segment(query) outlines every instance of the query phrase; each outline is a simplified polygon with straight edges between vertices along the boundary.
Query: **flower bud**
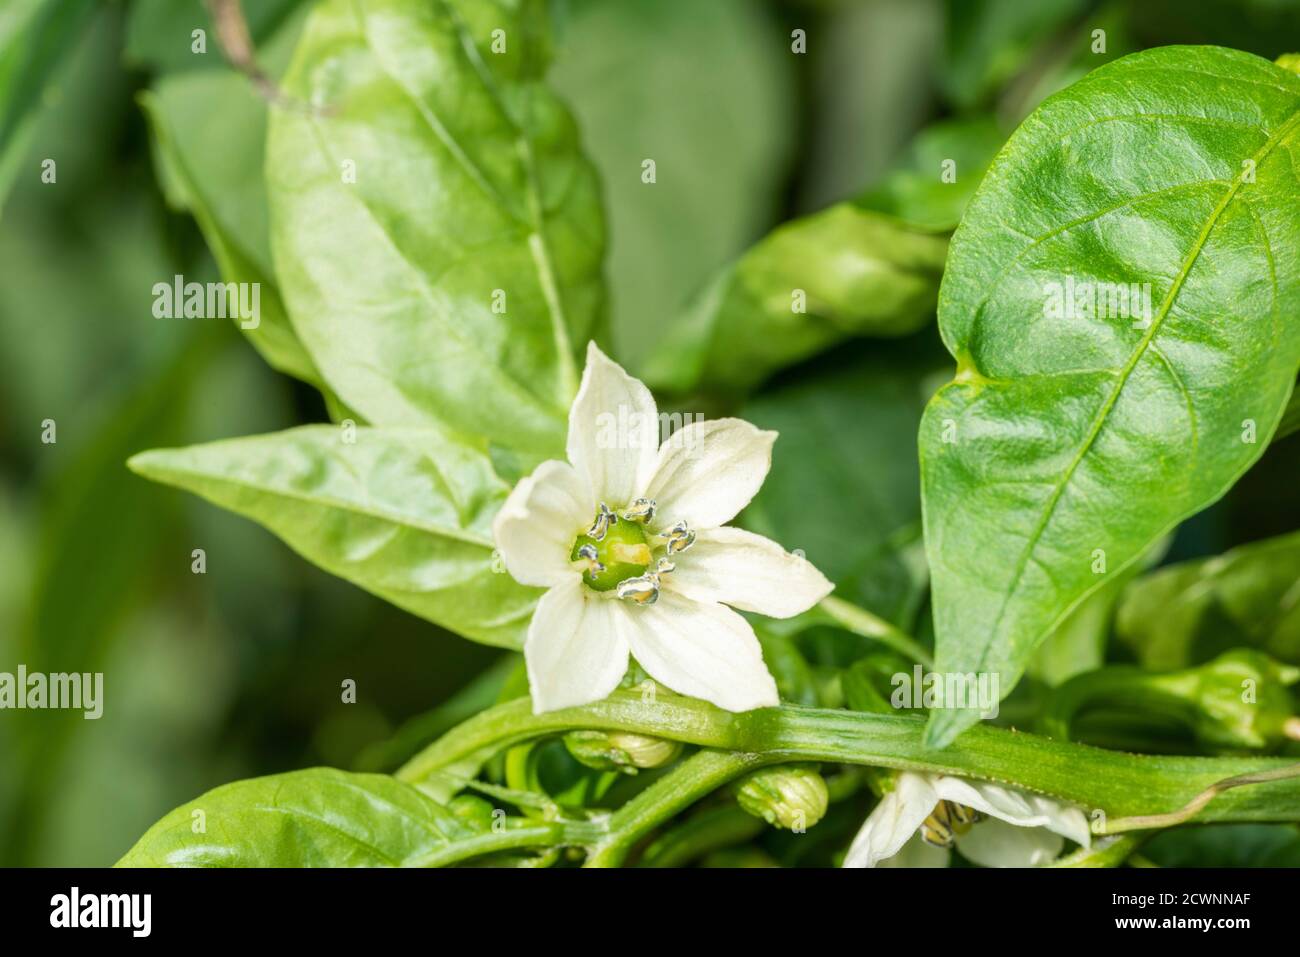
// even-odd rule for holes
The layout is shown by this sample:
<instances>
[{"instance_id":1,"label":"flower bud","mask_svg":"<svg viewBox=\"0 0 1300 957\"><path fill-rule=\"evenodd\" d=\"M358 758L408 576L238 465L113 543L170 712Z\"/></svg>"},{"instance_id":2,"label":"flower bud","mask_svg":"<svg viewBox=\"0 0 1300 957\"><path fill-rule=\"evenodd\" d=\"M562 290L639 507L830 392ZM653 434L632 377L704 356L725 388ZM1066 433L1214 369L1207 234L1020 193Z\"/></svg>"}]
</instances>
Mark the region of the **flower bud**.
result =
<instances>
[{"instance_id":1,"label":"flower bud","mask_svg":"<svg viewBox=\"0 0 1300 957\"><path fill-rule=\"evenodd\" d=\"M462 794L449 801L446 808L458 819L475 831L486 831L492 829L494 808L487 800L476 795L468 794Z\"/></svg>"},{"instance_id":2,"label":"flower bud","mask_svg":"<svg viewBox=\"0 0 1300 957\"><path fill-rule=\"evenodd\" d=\"M1287 726L1294 713L1288 686L1300 679L1300 669L1280 663L1263 653L1247 649L1236 649L1184 673L1195 680L1192 698L1196 705L1192 724L1193 732L1200 743L1214 749L1274 749L1287 739Z\"/></svg>"},{"instance_id":3,"label":"flower bud","mask_svg":"<svg viewBox=\"0 0 1300 957\"><path fill-rule=\"evenodd\" d=\"M679 742L627 732L608 732L591 730L572 731L564 737L565 746L571 755L582 764L600 770L615 770L634 775L638 770L659 767L669 763L677 758L683 748Z\"/></svg>"},{"instance_id":4,"label":"flower bud","mask_svg":"<svg viewBox=\"0 0 1300 957\"><path fill-rule=\"evenodd\" d=\"M827 785L815 765L788 765L765 769L755 772L742 781L736 789L737 802L745 811L764 820L770 825L801 833L819 822L826 812L829 802Z\"/></svg>"}]
</instances>

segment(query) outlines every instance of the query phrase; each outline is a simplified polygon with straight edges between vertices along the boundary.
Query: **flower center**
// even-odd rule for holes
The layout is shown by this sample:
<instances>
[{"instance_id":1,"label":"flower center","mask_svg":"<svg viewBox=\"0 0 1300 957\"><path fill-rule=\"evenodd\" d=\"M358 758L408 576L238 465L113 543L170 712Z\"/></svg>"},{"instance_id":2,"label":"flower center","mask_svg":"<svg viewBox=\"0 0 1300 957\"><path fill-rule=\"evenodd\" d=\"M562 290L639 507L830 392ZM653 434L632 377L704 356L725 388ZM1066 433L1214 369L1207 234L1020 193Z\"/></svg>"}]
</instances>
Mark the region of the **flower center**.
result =
<instances>
[{"instance_id":1,"label":"flower center","mask_svg":"<svg viewBox=\"0 0 1300 957\"><path fill-rule=\"evenodd\" d=\"M613 521L607 524L601 537L591 534L599 531L600 518L589 532L578 536L571 551L570 560L588 559L589 566L583 580L596 591L610 591L626 579L641 576L652 562L652 552L642 525L631 521Z\"/></svg>"},{"instance_id":2,"label":"flower center","mask_svg":"<svg viewBox=\"0 0 1300 957\"><path fill-rule=\"evenodd\" d=\"M672 572L676 566L670 557L690 547L695 542L695 534L684 521L656 534L647 535L645 525L654 517L655 501L643 498L634 501L619 516L602 501L591 527L576 538L569 559L585 565L583 580L594 590L603 592L617 589L617 598L641 605L653 604L658 598L662 575ZM654 553L656 546L665 552L656 559Z\"/></svg>"}]
</instances>

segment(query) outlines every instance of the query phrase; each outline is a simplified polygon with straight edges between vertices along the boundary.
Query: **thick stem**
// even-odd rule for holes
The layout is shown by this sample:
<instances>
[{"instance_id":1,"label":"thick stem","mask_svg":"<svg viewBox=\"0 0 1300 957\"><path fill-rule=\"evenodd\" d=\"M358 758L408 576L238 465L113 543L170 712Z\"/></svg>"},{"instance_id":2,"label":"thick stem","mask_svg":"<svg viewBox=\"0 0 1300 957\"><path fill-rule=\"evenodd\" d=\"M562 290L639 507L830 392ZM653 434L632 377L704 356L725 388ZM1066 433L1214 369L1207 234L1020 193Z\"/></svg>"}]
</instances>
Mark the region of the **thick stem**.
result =
<instances>
[{"instance_id":1,"label":"thick stem","mask_svg":"<svg viewBox=\"0 0 1300 957\"><path fill-rule=\"evenodd\" d=\"M1227 778L1276 770L1287 763L1280 759L1147 756L1115 752L983 725L971 729L945 750L923 745L923 718L788 706L731 714L696 699L660 694L656 701L644 701L638 692L620 691L596 704L533 716L527 698L507 703L473 717L424 750L398 772L400 779L418 782L448 765L485 758L512 744L582 728L632 731L717 749L761 755L761 761L822 761L944 773L992 781L1049 794L1110 818L1175 811ZM1284 821L1300 819L1300 778L1271 780L1222 792L1197 810L1197 821Z\"/></svg>"}]
</instances>

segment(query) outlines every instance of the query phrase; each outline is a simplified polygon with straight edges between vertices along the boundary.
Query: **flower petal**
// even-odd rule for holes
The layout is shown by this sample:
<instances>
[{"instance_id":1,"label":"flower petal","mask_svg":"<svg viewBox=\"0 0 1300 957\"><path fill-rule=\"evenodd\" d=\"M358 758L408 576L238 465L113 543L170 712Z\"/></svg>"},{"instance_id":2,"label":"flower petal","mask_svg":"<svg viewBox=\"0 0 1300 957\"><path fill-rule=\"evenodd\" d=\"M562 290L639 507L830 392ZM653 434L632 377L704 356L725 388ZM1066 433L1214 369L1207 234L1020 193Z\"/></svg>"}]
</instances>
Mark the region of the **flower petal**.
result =
<instances>
[{"instance_id":1,"label":"flower petal","mask_svg":"<svg viewBox=\"0 0 1300 957\"><path fill-rule=\"evenodd\" d=\"M659 426L655 401L647 387L606 356L593 342L588 345L587 362L577 396L570 410L568 435L566 446L568 459L587 480L597 500L607 502L611 509L619 511L638 497L641 485L653 464L659 448Z\"/></svg>"},{"instance_id":2,"label":"flower petal","mask_svg":"<svg viewBox=\"0 0 1300 957\"><path fill-rule=\"evenodd\" d=\"M1090 831L1086 817L1079 808L1041 795L1007 788L986 782L946 776L934 778L934 787L941 798L964 805L1021 828L1041 827L1074 841L1085 847L1090 845Z\"/></svg>"},{"instance_id":3,"label":"flower petal","mask_svg":"<svg viewBox=\"0 0 1300 957\"><path fill-rule=\"evenodd\" d=\"M951 854L949 849L928 843L916 832L894 856L881 860L877 866L883 868L943 868L949 866Z\"/></svg>"},{"instance_id":4,"label":"flower petal","mask_svg":"<svg viewBox=\"0 0 1300 957\"><path fill-rule=\"evenodd\" d=\"M623 605L631 653L651 677L680 693L704 699L734 713L779 704L776 684L763 661L760 645L749 623L732 610L716 603L695 602L665 589L655 604L643 606Z\"/></svg>"},{"instance_id":5,"label":"flower petal","mask_svg":"<svg viewBox=\"0 0 1300 957\"><path fill-rule=\"evenodd\" d=\"M577 577L569 557L577 535L592 523L595 506L585 481L568 463L552 460L543 463L516 485L493 521L493 535L501 559L514 579L522 584L543 587L553 586Z\"/></svg>"},{"instance_id":6,"label":"flower petal","mask_svg":"<svg viewBox=\"0 0 1300 957\"><path fill-rule=\"evenodd\" d=\"M957 836L957 845L962 855L972 862L984 867L1002 868L1015 867L1035 867L1049 863L1059 856L1064 845L1064 839L1046 828L1017 826L995 819L989 819L974 826L966 834Z\"/></svg>"},{"instance_id":7,"label":"flower petal","mask_svg":"<svg viewBox=\"0 0 1300 957\"><path fill-rule=\"evenodd\" d=\"M695 531L721 526L731 519L751 500L763 483L770 466L772 445L778 433L760 430L744 420L726 418L692 423L675 432L663 445L653 466L643 494L657 502L657 528L683 520Z\"/></svg>"},{"instance_id":8,"label":"flower petal","mask_svg":"<svg viewBox=\"0 0 1300 957\"><path fill-rule=\"evenodd\" d=\"M894 789L883 796L860 829L846 855L843 866L868 868L896 855L913 836L924 821L932 813L940 798L933 788L930 775L905 772L898 775Z\"/></svg>"},{"instance_id":9,"label":"flower petal","mask_svg":"<svg viewBox=\"0 0 1300 957\"><path fill-rule=\"evenodd\" d=\"M663 578L664 586L697 601L720 602L742 610L760 613L775 618L788 618L807 610L828 594L835 587L807 560L787 552L770 539L734 527L722 527L700 531L693 546L673 558L677 569Z\"/></svg>"},{"instance_id":10,"label":"flower petal","mask_svg":"<svg viewBox=\"0 0 1300 957\"><path fill-rule=\"evenodd\" d=\"M614 616L620 609L618 601L602 597L584 586L577 575L569 581L552 588L540 599L526 637L524 651L534 714L585 704L606 698L618 685L627 669L628 648L624 635L616 626Z\"/></svg>"}]
</instances>

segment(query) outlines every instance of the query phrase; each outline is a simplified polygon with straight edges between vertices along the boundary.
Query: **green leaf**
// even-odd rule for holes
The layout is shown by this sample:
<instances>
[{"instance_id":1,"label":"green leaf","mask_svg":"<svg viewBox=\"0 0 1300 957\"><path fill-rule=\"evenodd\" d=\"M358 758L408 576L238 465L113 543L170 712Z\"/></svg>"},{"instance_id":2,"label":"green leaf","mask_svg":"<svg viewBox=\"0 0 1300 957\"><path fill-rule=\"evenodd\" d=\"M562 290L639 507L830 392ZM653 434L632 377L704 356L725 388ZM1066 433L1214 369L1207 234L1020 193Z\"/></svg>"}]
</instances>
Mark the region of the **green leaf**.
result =
<instances>
[{"instance_id":1,"label":"green leaf","mask_svg":"<svg viewBox=\"0 0 1300 957\"><path fill-rule=\"evenodd\" d=\"M612 309L612 339L617 354L631 370L637 368L662 331L664 317L677 315L710 277L772 225L775 199L788 173L795 61L765 7L747 0L710 0L706 3L663 3L658 0L577 0L565 8L551 82L571 106L581 126L587 151L601 171L611 234L609 266ZM656 162L656 182L642 183L642 162L649 157Z\"/></svg>"},{"instance_id":2,"label":"green leaf","mask_svg":"<svg viewBox=\"0 0 1300 957\"><path fill-rule=\"evenodd\" d=\"M46 86L60 64L79 39L96 6L88 0L9 0L0 14L0 206L6 196L26 155L33 130L33 121L47 100Z\"/></svg>"},{"instance_id":3,"label":"green leaf","mask_svg":"<svg viewBox=\"0 0 1300 957\"><path fill-rule=\"evenodd\" d=\"M233 73L201 71L165 79L139 98L154 135L154 145L174 202L193 214L226 282L259 284L259 320L256 327L235 321L271 367L320 387L321 377L290 324L271 267L265 191L260 169L265 137L265 107L243 78Z\"/></svg>"},{"instance_id":4,"label":"green leaf","mask_svg":"<svg viewBox=\"0 0 1300 957\"><path fill-rule=\"evenodd\" d=\"M1300 831L1292 824L1219 824L1200 827L1172 829L1158 833L1143 849L1143 854L1161 867L1292 867L1300 867Z\"/></svg>"},{"instance_id":5,"label":"green leaf","mask_svg":"<svg viewBox=\"0 0 1300 957\"><path fill-rule=\"evenodd\" d=\"M929 344L915 339L866 351L830 371L815 368L787 385L754 398L741 410L743 418L779 433L768 478L740 519L743 526L801 552L837 586L836 594L865 607L902 628L911 629L926 591L927 577L921 546L919 478L916 456L916 429L941 361Z\"/></svg>"},{"instance_id":6,"label":"green leaf","mask_svg":"<svg viewBox=\"0 0 1300 957\"><path fill-rule=\"evenodd\" d=\"M1243 645L1259 649L1280 660L1300 665L1300 531L1233 549L1220 556L1170 565L1138 579L1125 590L1118 610L1117 637L1134 651L1142 665L1157 669L1179 668L1205 661L1229 649Z\"/></svg>"},{"instance_id":7,"label":"green leaf","mask_svg":"<svg viewBox=\"0 0 1300 957\"><path fill-rule=\"evenodd\" d=\"M218 68L225 65L212 21L209 3L204 0L131 0L127 19L124 58L132 68L172 72ZM277 31L296 8L307 4L307 0L258 0L241 3L241 9L260 64L264 42ZM198 28L204 31L204 53L195 52L193 32Z\"/></svg>"},{"instance_id":8,"label":"green leaf","mask_svg":"<svg viewBox=\"0 0 1300 957\"><path fill-rule=\"evenodd\" d=\"M316 768L241 781L219 787L170 812L147 831L115 866L122 867L343 867L420 866L436 859L454 857L456 844L472 839L480 832L414 787L384 775L348 773L328 768Z\"/></svg>"},{"instance_id":9,"label":"green leaf","mask_svg":"<svg viewBox=\"0 0 1300 957\"><path fill-rule=\"evenodd\" d=\"M567 410L577 385L575 350L589 338L603 305L603 227L596 176L578 149L574 121L542 82L547 59L546 10L539 1L507 4L480 0L370 0L360 3L332 0L313 9L284 82L285 92L309 106L272 108L267 163L276 272L295 328L327 381L343 401L376 425L422 426L440 423L542 456L562 450Z\"/></svg>"},{"instance_id":10,"label":"green leaf","mask_svg":"<svg viewBox=\"0 0 1300 957\"><path fill-rule=\"evenodd\" d=\"M1169 544L1168 538L1158 542L1143 558L1112 577L1074 608L1042 642L1031 657L1027 670L1030 675L1054 687L1078 674L1100 668L1104 663L1108 639L1111 635L1117 607L1124 588L1136 575L1157 563L1163 556Z\"/></svg>"},{"instance_id":11,"label":"green leaf","mask_svg":"<svg viewBox=\"0 0 1300 957\"><path fill-rule=\"evenodd\" d=\"M822 351L853 336L898 337L911 333L928 323L933 312L948 239L906 225L892 217L847 201L777 228L717 277L686 315L670 327L644 370L651 385L679 393L699 387L715 393L751 389L777 370Z\"/></svg>"},{"instance_id":12,"label":"green leaf","mask_svg":"<svg viewBox=\"0 0 1300 957\"><path fill-rule=\"evenodd\" d=\"M947 0L946 44L940 74L941 85L947 97L961 108L970 108L984 101L1028 65L1036 49L1086 8L1088 0L1037 0L1029 4L1022 0Z\"/></svg>"},{"instance_id":13,"label":"green leaf","mask_svg":"<svg viewBox=\"0 0 1300 957\"><path fill-rule=\"evenodd\" d=\"M261 523L311 562L429 621L488 644L519 648L539 591L516 584L495 559L490 524L509 490L494 474L484 451L442 431L355 429L355 442L348 443L345 429L329 426L308 426L268 435L222 441L187 448L145 452L130 459L129 466L143 476L193 492L220 506Z\"/></svg>"},{"instance_id":14,"label":"green leaf","mask_svg":"<svg viewBox=\"0 0 1300 957\"><path fill-rule=\"evenodd\" d=\"M289 321L275 278L271 252L268 201L264 170L268 106L248 78L226 67L220 56L194 55L177 38L188 37L194 23L207 23L207 6L170 4L164 9L148 3L134 6L129 24L128 58L171 69L138 98L150 124L157 176L170 205L192 213L227 282L257 283L260 287L260 322L254 327L239 326L270 366L324 389L321 377ZM295 16L281 22L298 0L277 0L258 9L258 19L248 25L257 39L258 66L274 78L284 71L305 17ZM185 58L176 63L166 55L180 46ZM208 69L192 69L196 62Z\"/></svg>"},{"instance_id":15,"label":"green leaf","mask_svg":"<svg viewBox=\"0 0 1300 957\"><path fill-rule=\"evenodd\" d=\"M1249 54L1209 47L1156 49L1118 60L1047 100L1017 131L994 163L954 237L939 303L940 330L959 367L957 377L931 400L922 423L920 446L927 548L933 581L939 671L1001 673L1001 689L1009 693L1038 642L1085 597L1140 556L1157 538L1222 495L1265 449L1289 396L1300 359L1300 327L1286 321L1300 311L1300 271L1289 254L1300 242L1300 194L1293 157L1300 134L1300 78ZM1069 284L1150 284L1150 320L1128 318L1102 286L1101 311L1053 309ZM945 743L976 719L975 713L944 709L931 714L931 743Z\"/></svg>"},{"instance_id":16,"label":"green leaf","mask_svg":"<svg viewBox=\"0 0 1300 957\"><path fill-rule=\"evenodd\" d=\"M955 229L994 156L1007 139L995 120L987 115L938 122L924 130L915 138L901 162L859 200L860 205L892 215L914 226L945 232Z\"/></svg>"}]
</instances>

